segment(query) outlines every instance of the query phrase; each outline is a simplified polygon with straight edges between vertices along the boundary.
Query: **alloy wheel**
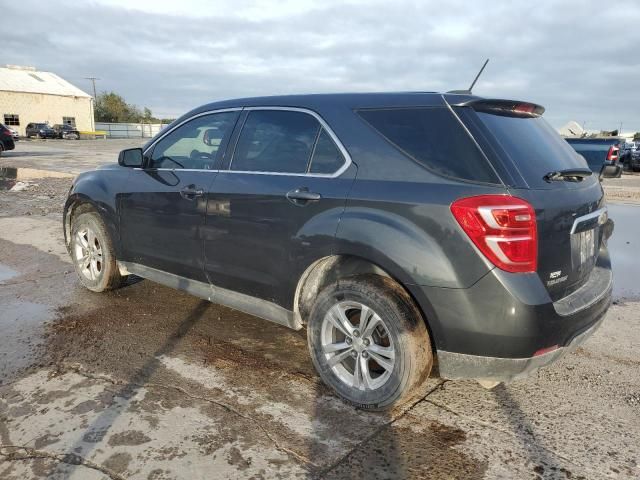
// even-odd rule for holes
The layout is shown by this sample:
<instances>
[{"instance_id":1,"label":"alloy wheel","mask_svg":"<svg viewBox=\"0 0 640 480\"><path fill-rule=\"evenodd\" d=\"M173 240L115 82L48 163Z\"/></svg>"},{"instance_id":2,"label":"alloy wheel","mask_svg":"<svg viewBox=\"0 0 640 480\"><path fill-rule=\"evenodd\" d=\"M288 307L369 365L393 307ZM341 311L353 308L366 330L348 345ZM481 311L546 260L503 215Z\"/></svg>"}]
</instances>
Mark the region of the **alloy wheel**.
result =
<instances>
[{"instance_id":1,"label":"alloy wheel","mask_svg":"<svg viewBox=\"0 0 640 480\"><path fill-rule=\"evenodd\" d=\"M395 362L395 349L389 328L378 314L366 305L358 302L347 301L337 303L328 311L323 320L321 331L321 346L326 359L334 374L344 383L350 387L364 391L377 389L383 386L392 374Z\"/></svg>"},{"instance_id":2,"label":"alloy wheel","mask_svg":"<svg viewBox=\"0 0 640 480\"><path fill-rule=\"evenodd\" d=\"M103 268L103 258L102 247L98 238L90 228L83 228L77 232L74 238L74 257L79 270L84 277L91 281L95 281L99 279L102 274Z\"/></svg>"}]
</instances>

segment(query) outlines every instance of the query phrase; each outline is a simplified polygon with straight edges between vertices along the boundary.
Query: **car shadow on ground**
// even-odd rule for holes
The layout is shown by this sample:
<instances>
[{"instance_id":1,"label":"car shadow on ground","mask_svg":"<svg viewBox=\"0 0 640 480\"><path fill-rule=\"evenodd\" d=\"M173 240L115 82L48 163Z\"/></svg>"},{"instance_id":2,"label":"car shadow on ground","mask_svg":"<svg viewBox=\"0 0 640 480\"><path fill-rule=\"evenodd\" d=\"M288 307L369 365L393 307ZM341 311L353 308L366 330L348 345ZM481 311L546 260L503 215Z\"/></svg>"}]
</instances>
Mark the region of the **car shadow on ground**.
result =
<instances>
[{"instance_id":1,"label":"car shadow on ground","mask_svg":"<svg viewBox=\"0 0 640 480\"><path fill-rule=\"evenodd\" d=\"M194 325L203 318L211 304L206 301L201 301L196 306L183 320L173 334L168 337L165 342L127 381L113 396L127 400L132 398L140 388L144 387L161 365L159 358L172 352L181 340L187 335ZM72 452L81 450L85 459L97 445L96 438L89 438L89 443L87 436L95 432L100 432L100 439L104 438L122 410L112 409L106 409L95 418L84 431L80 433L76 442L69 450ZM58 473L69 477L78 468L78 463L70 462L64 465L64 471L52 472L54 479Z\"/></svg>"},{"instance_id":2,"label":"car shadow on ground","mask_svg":"<svg viewBox=\"0 0 640 480\"><path fill-rule=\"evenodd\" d=\"M558 457L550 450L545 447L535 433L535 427L527 416L522 410L517 400L515 400L509 391L507 386L503 384L499 384L492 391L501 410L502 410L511 430L527 455L529 463L531 464L534 472L541 478L572 478L571 472L564 467Z\"/></svg>"},{"instance_id":3,"label":"car shadow on ground","mask_svg":"<svg viewBox=\"0 0 640 480\"><path fill-rule=\"evenodd\" d=\"M259 398L254 404L240 403L235 406L259 423L258 437L261 429L292 453L290 459L304 468L309 478L428 479L453 478L482 479L487 467L486 463L459 449L466 439L466 432L411 412L411 407L420 404L425 396L441 387L441 381L432 378L409 403L389 412L372 412L358 409L344 402L322 383L313 370L306 345L306 331L296 332L152 283L135 278L125 288L105 294L97 295L79 290L78 305L62 308L48 347L55 365L81 364L87 372L122 380L112 397L128 402L151 382L156 385L164 367L162 359L182 357L203 376L233 375L232 385L218 386L223 391L209 391L212 401L236 402L225 390L250 391ZM95 448L103 448L111 428L126 408L108 408L101 411L82 428L69 452L80 452L85 459ZM231 427L230 438L244 438L246 425ZM195 392L196 384L184 383L183 388ZM69 465L59 465L60 472L68 472ZM99 341L108 335L109 341Z\"/></svg>"}]
</instances>

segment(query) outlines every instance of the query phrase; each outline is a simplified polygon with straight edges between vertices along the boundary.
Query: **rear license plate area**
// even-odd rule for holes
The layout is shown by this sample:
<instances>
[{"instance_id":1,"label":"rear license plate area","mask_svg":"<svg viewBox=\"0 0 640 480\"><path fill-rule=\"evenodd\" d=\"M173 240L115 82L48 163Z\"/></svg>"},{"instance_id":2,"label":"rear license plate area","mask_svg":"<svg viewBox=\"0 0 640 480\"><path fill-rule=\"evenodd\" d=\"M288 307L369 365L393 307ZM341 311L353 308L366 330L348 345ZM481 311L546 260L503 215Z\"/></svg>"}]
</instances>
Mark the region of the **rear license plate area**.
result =
<instances>
[{"instance_id":1,"label":"rear license plate area","mask_svg":"<svg viewBox=\"0 0 640 480\"><path fill-rule=\"evenodd\" d=\"M573 270L579 272L579 276L589 273L596 263L597 248L599 233L599 229L597 227L575 233L571 235L571 240L572 262Z\"/></svg>"}]
</instances>

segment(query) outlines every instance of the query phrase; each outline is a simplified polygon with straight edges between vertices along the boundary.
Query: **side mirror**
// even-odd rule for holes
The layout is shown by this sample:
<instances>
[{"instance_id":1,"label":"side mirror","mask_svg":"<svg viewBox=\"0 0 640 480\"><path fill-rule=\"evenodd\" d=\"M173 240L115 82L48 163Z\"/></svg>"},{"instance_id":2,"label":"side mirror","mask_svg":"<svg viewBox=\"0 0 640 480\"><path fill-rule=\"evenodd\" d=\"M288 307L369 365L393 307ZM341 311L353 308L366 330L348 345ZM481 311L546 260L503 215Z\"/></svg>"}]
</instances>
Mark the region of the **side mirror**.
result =
<instances>
[{"instance_id":1,"label":"side mirror","mask_svg":"<svg viewBox=\"0 0 640 480\"><path fill-rule=\"evenodd\" d=\"M604 165L601 171L599 176L601 180L605 178L618 178L621 174L622 166L618 165Z\"/></svg>"},{"instance_id":2,"label":"side mirror","mask_svg":"<svg viewBox=\"0 0 640 480\"><path fill-rule=\"evenodd\" d=\"M144 161L143 152L141 148L132 148L130 149L125 149L119 153L118 161L119 165L124 167L135 168L142 168Z\"/></svg>"}]
</instances>

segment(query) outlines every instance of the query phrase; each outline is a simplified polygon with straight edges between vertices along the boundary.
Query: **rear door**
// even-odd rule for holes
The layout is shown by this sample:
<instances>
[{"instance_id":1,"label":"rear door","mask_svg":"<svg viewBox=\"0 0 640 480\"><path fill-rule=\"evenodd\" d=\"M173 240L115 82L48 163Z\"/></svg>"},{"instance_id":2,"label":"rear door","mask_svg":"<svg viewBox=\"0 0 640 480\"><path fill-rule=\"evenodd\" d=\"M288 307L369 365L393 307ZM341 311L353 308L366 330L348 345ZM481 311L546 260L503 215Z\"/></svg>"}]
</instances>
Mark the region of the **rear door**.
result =
<instances>
[{"instance_id":1,"label":"rear door","mask_svg":"<svg viewBox=\"0 0 640 480\"><path fill-rule=\"evenodd\" d=\"M579 181L547 181L544 176L551 172L572 169L588 169L586 161L539 115L505 110L503 103L500 108L493 109L490 104L484 104L479 108L458 106L455 110L499 168L510 172L511 179L509 187L510 193L529 202L536 211L538 231L538 274L554 300L564 297L584 284L595 264L602 242L600 226L607 217L603 191L596 173Z\"/></svg>"},{"instance_id":2,"label":"rear door","mask_svg":"<svg viewBox=\"0 0 640 480\"><path fill-rule=\"evenodd\" d=\"M355 167L331 130L315 113L293 108L261 108L248 108L239 122L243 125L236 142L233 156L217 176L209 194L205 238L205 267L211 284L289 307L297 281L311 260L329 254L346 197L355 175Z\"/></svg>"},{"instance_id":3,"label":"rear door","mask_svg":"<svg viewBox=\"0 0 640 480\"><path fill-rule=\"evenodd\" d=\"M165 135L147 153L147 163L144 169L133 169L126 191L119 198L121 234L125 257L129 261L199 281L206 281L203 265L203 245L202 228L204 224L207 201L206 195L216 176L226 144L234 128L239 111L227 111L200 115L184 123Z\"/></svg>"}]
</instances>

